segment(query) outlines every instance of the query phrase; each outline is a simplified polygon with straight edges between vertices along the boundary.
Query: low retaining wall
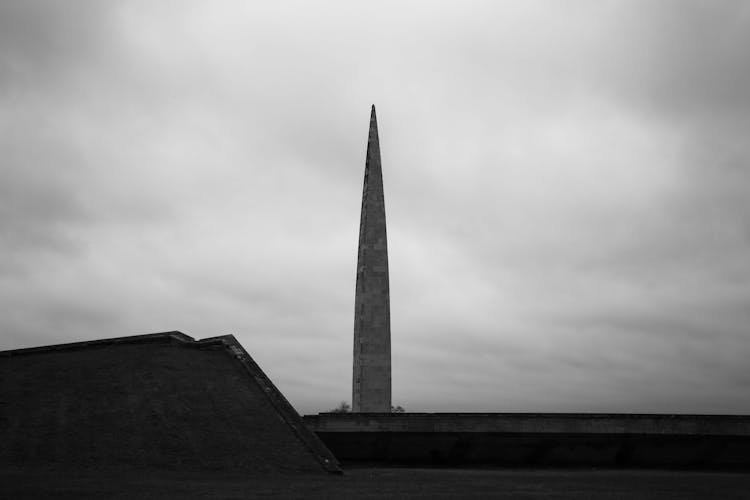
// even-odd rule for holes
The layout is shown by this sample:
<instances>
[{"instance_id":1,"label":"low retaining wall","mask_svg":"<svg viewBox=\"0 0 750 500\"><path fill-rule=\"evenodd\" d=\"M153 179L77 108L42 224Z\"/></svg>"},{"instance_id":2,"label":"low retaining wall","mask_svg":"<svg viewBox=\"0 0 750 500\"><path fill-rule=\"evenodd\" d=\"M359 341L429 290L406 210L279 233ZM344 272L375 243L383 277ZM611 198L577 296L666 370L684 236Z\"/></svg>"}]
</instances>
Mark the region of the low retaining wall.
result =
<instances>
[{"instance_id":1,"label":"low retaining wall","mask_svg":"<svg viewBox=\"0 0 750 500\"><path fill-rule=\"evenodd\" d=\"M454 465L490 464L511 466L675 467L681 468L750 469L750 416L698 415L582 414L538 414L406 413L402 414L322 413L303 417L304 421L323 441L339 460L351 463L362 462L387 464Z\"/></svg>"}]
</instances>

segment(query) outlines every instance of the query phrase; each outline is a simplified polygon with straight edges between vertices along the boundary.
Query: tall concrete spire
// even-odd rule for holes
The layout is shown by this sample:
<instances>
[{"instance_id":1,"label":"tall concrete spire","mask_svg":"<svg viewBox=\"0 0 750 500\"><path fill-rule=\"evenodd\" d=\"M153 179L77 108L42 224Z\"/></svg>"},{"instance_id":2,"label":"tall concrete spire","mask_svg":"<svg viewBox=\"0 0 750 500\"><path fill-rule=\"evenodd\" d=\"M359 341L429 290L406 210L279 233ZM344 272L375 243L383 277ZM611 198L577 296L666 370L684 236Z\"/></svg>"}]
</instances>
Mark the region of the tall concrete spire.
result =
<instances>
[{"instance_id":1,"label":"tall concrete spire","mask_svg":"<svg viewBox=\"0 0 750 500\"><path fill-rule=\"evenodd\" d=\"M361 211L355 301L352 411L357 412L391 412L391 364L389 286L385 209L376 113L374 104L371 111Z\"/></svg>"}]
</instances>

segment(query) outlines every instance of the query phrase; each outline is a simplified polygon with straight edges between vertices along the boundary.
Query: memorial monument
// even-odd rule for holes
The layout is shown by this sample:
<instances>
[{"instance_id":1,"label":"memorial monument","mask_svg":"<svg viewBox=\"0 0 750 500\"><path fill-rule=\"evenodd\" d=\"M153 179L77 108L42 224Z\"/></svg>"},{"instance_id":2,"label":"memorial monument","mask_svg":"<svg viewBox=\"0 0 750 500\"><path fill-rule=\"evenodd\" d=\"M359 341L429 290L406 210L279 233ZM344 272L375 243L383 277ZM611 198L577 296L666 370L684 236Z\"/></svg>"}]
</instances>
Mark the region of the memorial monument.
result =
<instances>
[{"instance_id":1,"label":"memorial monument","mask_svg":"<svg viewBox=\"0 0 750 500\"><path fill-rule=\"evenodd\" d=\"M362 200L356 281L353 359L353 379L352 412L391 412L391 353L390 330L389 282L385 210L379 142L375 106L371 111Z\"/></svg>"}]
</instances>

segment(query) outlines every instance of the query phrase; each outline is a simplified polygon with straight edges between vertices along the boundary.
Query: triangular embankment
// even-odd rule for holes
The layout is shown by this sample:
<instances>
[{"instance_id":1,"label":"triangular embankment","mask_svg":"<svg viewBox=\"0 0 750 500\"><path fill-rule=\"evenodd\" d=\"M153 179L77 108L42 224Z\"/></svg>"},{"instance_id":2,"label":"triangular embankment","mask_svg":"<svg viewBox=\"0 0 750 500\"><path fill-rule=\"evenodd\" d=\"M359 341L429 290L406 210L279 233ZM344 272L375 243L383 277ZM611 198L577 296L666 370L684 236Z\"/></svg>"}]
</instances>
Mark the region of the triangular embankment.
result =
<instances>
[{"instance_id":1,"label":"triangular embankment","mask_svg":"<svg viewBox=\"0 0 750 500\"><path fill-rule=\"evenodd\" d=\"M179 331L0 352L0 463L0 467L70 467L74 468L137 467L190 470L206 469L260 473L291 472L341 472L336 459L306 426L293 408L232 335L197 341Z\"/></svg>"}]
</instances>

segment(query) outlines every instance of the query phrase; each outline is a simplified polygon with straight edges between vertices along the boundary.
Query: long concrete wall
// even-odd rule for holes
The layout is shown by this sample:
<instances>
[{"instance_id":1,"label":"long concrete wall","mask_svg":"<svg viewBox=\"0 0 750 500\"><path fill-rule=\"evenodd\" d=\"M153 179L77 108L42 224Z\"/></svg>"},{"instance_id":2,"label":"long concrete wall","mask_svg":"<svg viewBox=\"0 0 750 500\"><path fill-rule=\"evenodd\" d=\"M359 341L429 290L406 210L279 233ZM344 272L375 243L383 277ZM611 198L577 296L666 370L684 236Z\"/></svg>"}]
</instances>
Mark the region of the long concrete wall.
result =
<instances>
[{"instance_id":1,"label":"long concrete wall","mask_svg":"<svg viewBox=\"0 0 750 500\"><path fill-rule=\"evenodd\" d=\"M338 459L347 462L369 462L395 464L439 464L443 465L492 464L511 466L564 466L750 469L750 417L718 415L568 414L453 414L337 414L323 413L304 417L305 423L316 432Z\"/></svg>"},{"instance_id":2,"label":"long concrete wall","mask_svg":"<svg viewBox=\"0 0 750 500\"><path fill-rule=\"evenodd\" d=\"M388 414L370 413L322 413L303 417L304 421L317 432L439 432L562 433L673 434L733 435L750 436L750 416L720 415L646 414L582 414L560 413L392 413Z\"/></svg>"}]
</instances>

